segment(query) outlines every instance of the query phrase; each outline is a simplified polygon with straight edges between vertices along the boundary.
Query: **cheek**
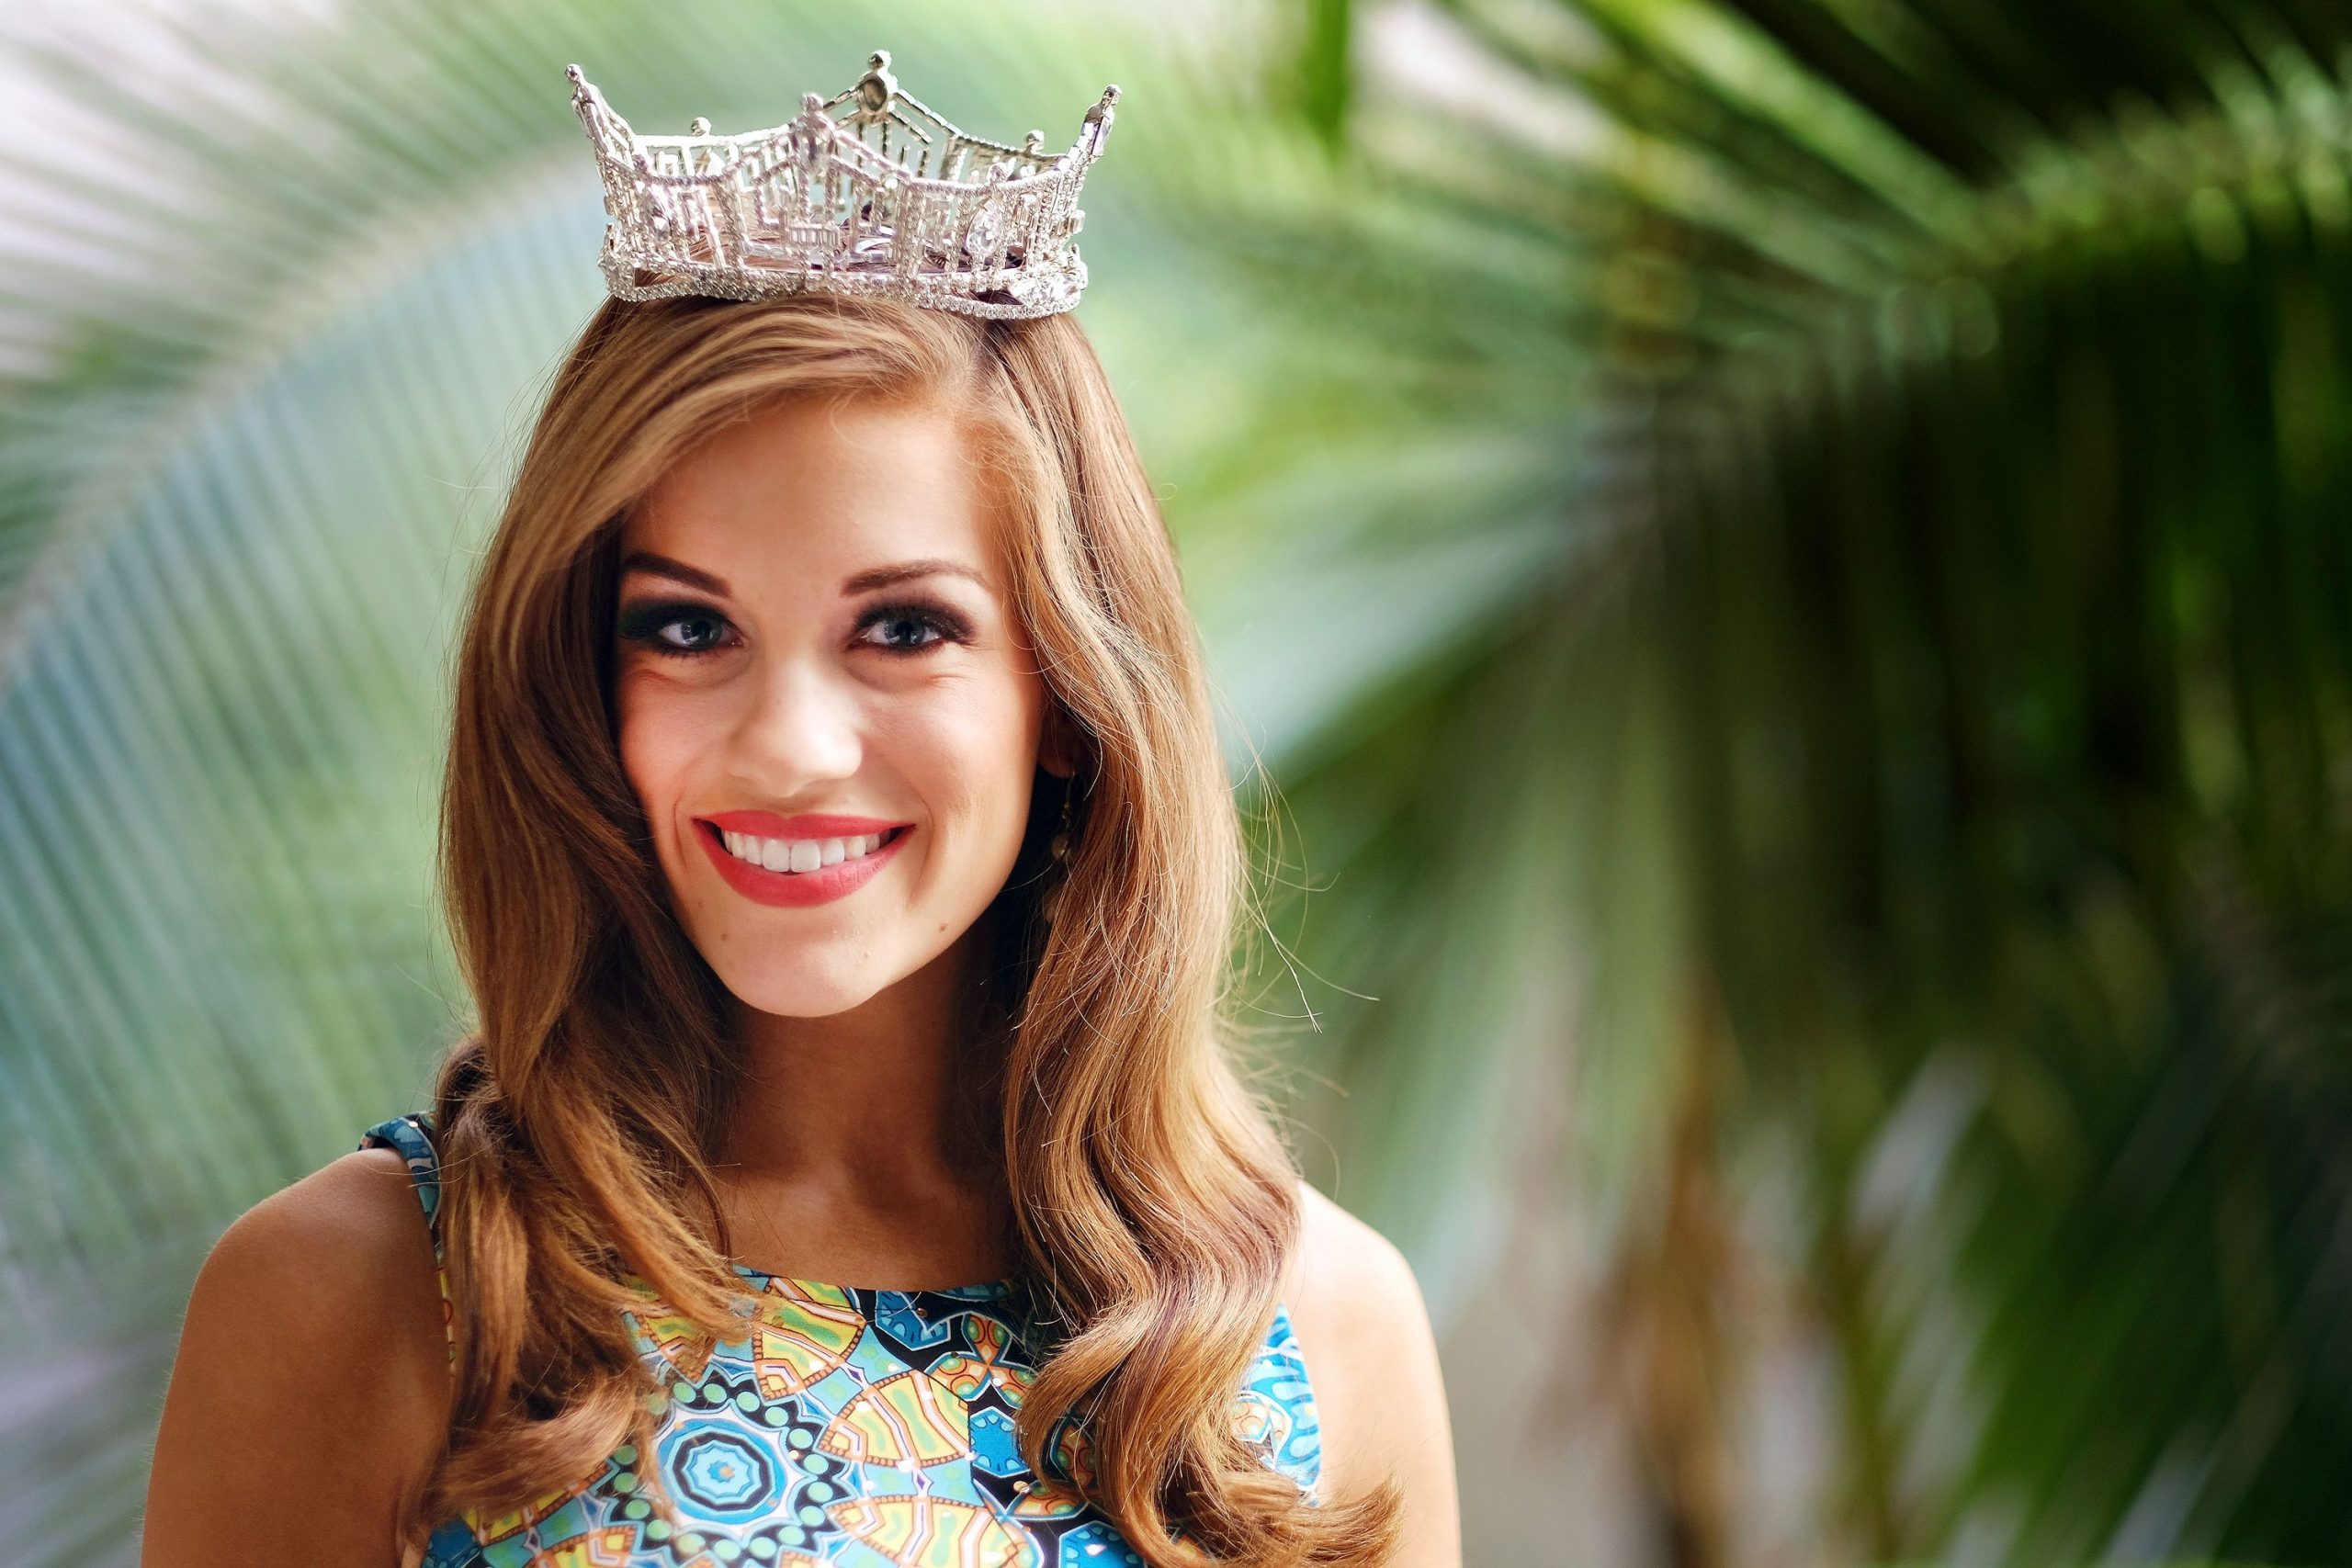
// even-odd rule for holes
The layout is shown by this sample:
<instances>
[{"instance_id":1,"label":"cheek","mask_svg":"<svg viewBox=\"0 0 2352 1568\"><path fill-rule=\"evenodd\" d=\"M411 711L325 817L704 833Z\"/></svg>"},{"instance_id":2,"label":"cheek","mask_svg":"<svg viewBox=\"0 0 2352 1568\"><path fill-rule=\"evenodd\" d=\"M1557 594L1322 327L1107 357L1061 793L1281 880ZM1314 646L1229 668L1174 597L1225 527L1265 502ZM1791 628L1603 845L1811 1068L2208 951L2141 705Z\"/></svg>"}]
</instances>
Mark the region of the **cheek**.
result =
<instances>
[{"instance_id":1,"label":"cheek","mask_svg":"<svg viewBox=\"0 0 2352 1568\"><path fill-rule=\"evenodd\" d=\"M1036 761L1040 688L1033 676L1025 682L1009 674L987 682L970 682L938 694L941 700L927 703L900 731L901 769L941 818L987 829L998 829L1010 823L1016 838L1025 812L1025 792Z\"/></svg>"},{"instance_id":2,"label":"cheek","mask_svg":"<svg viewBox=\"0 0 2352 1568\"><path fill-rule=\"evenodd\" d=\"M656 681L624 678L616 693L616 746L623 772L660 840L682 783L695 757L703 750L705 723L694 703L681 699L684 694Z\"/></svg>"}]
</instances>

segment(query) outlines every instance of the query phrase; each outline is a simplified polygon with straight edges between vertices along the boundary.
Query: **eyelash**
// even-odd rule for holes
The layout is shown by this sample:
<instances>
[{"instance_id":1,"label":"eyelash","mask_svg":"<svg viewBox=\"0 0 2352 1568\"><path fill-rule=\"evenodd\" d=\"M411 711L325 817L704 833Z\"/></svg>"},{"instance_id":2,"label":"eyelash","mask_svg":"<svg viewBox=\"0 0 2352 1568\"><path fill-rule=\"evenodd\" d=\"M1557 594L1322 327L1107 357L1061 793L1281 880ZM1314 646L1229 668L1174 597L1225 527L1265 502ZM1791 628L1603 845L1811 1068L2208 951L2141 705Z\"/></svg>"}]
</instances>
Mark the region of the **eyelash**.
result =
<instances>
[{"instance_id":1,"label":"eyelash","mask_svg":"<svg viewBox=\"0 0 2352 1568\"><path fill-rule=\"evenodd\" d=\"M684 620L704 620L726 625L726 616L706 605L690 602L657 602L636 605L623 612L617 623L617 634L623 640L644 645L662 657L691 660L724 650L722 645L682 649L656 635L664 627ZM939 635L920 644L865 643L870 647L897 657L922 654L952 642L968 642L970 633L962 617L941 604L912 601L871 605L859 618L855 630L861 633L873 625L909 621L932 629Z\"/></svg>"}]
</instances>

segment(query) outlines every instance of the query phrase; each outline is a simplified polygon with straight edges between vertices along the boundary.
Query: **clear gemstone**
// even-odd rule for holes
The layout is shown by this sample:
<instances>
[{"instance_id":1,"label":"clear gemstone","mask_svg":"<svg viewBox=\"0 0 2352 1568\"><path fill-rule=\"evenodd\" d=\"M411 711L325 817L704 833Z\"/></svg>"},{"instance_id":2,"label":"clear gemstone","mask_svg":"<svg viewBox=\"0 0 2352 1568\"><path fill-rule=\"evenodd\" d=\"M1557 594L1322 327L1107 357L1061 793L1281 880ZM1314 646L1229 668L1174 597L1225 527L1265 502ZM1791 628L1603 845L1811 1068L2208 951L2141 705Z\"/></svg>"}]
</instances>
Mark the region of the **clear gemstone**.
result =
<instances>
[{"instance_id":1,"label":"clear gemstone","mask_svg":"<svg viewBox=\"0 0 2352 1568\"><path fill-rule=\"evenodd\" d=\"M993 200L981 205L968 225L965 244L967 254L976 258L992 254L1002 237L1004 225L1001 206Z\"/></svg>"}]
</instances>

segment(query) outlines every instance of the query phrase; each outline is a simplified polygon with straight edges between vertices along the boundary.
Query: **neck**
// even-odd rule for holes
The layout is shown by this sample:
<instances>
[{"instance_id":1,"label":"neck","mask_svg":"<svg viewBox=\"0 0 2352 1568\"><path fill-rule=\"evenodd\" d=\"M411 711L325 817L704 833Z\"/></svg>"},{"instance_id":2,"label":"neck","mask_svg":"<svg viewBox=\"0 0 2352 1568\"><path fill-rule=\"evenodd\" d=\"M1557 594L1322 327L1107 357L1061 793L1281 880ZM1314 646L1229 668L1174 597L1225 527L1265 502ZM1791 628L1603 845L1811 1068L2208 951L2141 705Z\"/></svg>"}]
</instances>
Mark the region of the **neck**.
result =
<instances>
[{"instance_id":1,"label":"neck","mask_svg":"<svg viewBox=\"0 0 2352 1568\"><path fill-rule=\"evenodd\" d=\"M994 1141L998 1077L978 982L988 942L985 919L933 963L848 1011L820 1018L781 1017L736 1005L731 1022L740 1043L740 1077L712 1173L726 1201L738 1256L793 1257L827 1236L996 1235L1010 1216Z\"/></svg>"}]
</instances>

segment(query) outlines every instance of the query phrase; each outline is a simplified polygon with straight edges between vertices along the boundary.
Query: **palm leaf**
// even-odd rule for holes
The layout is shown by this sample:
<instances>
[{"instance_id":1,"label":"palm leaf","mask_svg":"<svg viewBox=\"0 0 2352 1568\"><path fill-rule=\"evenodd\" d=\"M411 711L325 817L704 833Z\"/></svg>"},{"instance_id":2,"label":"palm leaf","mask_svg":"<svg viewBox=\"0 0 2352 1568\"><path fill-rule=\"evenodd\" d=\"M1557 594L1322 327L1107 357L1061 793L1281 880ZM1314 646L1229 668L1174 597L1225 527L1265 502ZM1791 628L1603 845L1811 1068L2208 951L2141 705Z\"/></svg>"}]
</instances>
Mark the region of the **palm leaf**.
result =
<instances>
[{"instance_id":1,"label":"palm leaf","mask_svg":"<svg viewBox=\"0 0 2352 1568\"><path fill-rule=\"evenodd\" d=\"M1739 1318L1746 1288L1674 1273L1776 1265L1807 1292L1797 1324L1839 1368L1842 1459L1826 1532L1798 1550L2046 1561L2112 1551L2339 1561L2352 1545L2329 1462L2352 1418L2329 1329L2345 1311L2345 964L2347 566L2345 540L2345 21L2301 6L2133 12L2080 6L1454 2L1444 8L1477 80L1359 84L1351 149L1328 172L1301 158L1197 194L1245 274L1349 319L1408 406L1360 392L1346 407L1415 454L1551 421L1554 489L1499 508L1473 482L1419 531L1485 538L1549 513L1565 547L1496 600L1516 638L1469 612L1377 701L1341 709L1277 772L1317 888L1375 917L1295 942L1303 971L1444 1006L1444 1024L1343 1014L1326 1056L1475 1124L1503 1112L1489 1075L1444 1055L1575 967L1592 982L1577 1052L1586 1179L1619 1194L1619 1277L1657 1303L1622 1320L1683 1326L1632 1343L1628 1401L1678 1561L1716 1562L1748 1551L1730 1376L1678 1371L1673 1357L1758 1355L1771 1333ZM1430 878L1459 864L1569 893L1575 917L1549 943L1499 944ZM1802 1223L1691 1204L1693 1163L1789 1170ZM1466 783L1483 768L1582 782L1500 831ZM1341 1168L1395 1141L1395 1127L1359 1103ZM1586 627L1566 671L1530 652L1545 624ZM1611 745L1647 705L1668 728L1663 744ZM1575 713L1498 736L1471 713Z\"/></svg>"}]
</instances>

